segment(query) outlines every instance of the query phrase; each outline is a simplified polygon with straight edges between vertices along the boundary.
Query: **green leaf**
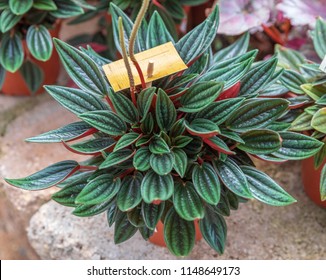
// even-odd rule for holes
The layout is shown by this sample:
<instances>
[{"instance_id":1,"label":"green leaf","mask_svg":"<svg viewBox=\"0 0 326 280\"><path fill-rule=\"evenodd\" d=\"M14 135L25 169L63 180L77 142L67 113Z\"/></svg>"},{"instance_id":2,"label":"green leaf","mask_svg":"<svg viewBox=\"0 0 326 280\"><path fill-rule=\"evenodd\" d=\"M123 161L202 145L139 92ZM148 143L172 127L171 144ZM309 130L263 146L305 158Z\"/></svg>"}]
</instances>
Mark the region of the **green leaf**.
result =
<instances>
[{"instance_id":1,"label":"green leaf","mask_svg":"<svg viewBox=\"0 0 326 280\"><path fill-rule=\"evenodd\" d=\"M324 201L326 200L326 165L324 165L322 169L320 181L320 188L321 200Z\"/></svg>"},{"instance_id":2,"label":"green leaf","mask_svg":"<svg viewBox=\"0 0 326 280\"><path fill-rule=\"evenodd\" d=\"M26 40L28 48L31 53L36 59L41 61L45 61L49 60L52 54L53 49L53 45L52 38L49 31L48 30L45 26L41 25L33 25L28 28L26 36Z\"/></svg>"},{"instance_id":3,"label":"green leaf","mask_svg":"<svg viewBox=\"0 0 326 280\"><path fill-rule=\"evenodd\" d=\"M94 216L99 214L105 211L111 206L112 202L113 201L109 200L102 203L94 205L84 205L84 204L77 207L73 212L73 213L75 216L84 217Z\"/></svg>"},{"instance_id":4,"label":"green leaf","mask_svg":"<svg viewBox=\"0 0 326 280\"><path fill-rule=\"evenodd\" d=\"M210 204L215 205L219 202L220 198L221 188L220 182L216 173L213 167L208 163L204 162L201 166L196 164L192 172L192 180L195 188L197 192L203 200Z\"/></svg>"},{"instance_id":5,"label":"green leaf","mask_svg":"<svg viewBox=\"0 0 326 280\"><path fill-rule=\"evenodd\" d=\"M320 59L324 59L324 58L326 54L326 22L320 17L319 17L316 22L316 26L314 31L313 34L313 41L314 47Z\"/></svg>"},{"instance_id":6,"label":"green leaf","mask_svg":"<svg viewBox=\"0 0 326 280\"><path fill-rule=\"evenodd\" d=\"M127 147L131 145L137 141L140 137L142 135L138 135L140 134L133 132L131 132L124 135L120 138L116 144L116 145L113 151L116 151Z\"/></svg>"},{"instance_id":7,"label":"green leaf","mask_svg":"<svg viewBox=\"0 0 326 280\"><path fill-rule=\"evenodd\" d=\"M318 152L323 145L323 143L319 141L308 136L292 132L279 132L282 139L282 147L278 151L271 154L282 159L293 160L300 160L311 156Z\"/></svg>"},{"instance_id":8,"label":"green leaf","mask_svg":"<svg viewBox=\"0 0 326 280\"><path fill-rule=\"evenodd\" d=\"M204 217L199 223L201 232L205 241L207 242L210 247L214 249L217 253L222 254L223 254L225 247L227 232L227 227L226 223L224 219L221 215L218 214L208 210Z\"/></svg>"},{"instance_id":9,"label":"green leaf","mask_svg":"<svg viewBox=\"0 0 326 280\"><path fill-rule=\"evenodd\" d=\"M0 0L0 10L1 10L5 9L9 7L8 0Z\"/></svg>"},{"instance_id":10,"label":"green leaf","mask_svg":"<svg viewBox=\"0 0 326 280\"><path fill-rule=\"evenodd\" d=\"M215 150L216 150L224 154L232 155L236 153L232 151L231 151L227 144L221 139L218 137L215 136L208 139L204 139L204 143L208 145Z\"/></svg>"},{"instance_id":11,"label":"green leaf","mask_svg":"<svg viewBox=\"0 0 326 280\"><path fill-rule=\"evenodd\" d=\"M63 141L68 141L77 138L82 135L89 131L92 127L84 122L75 122L61 128L57 129L41 134L37 136L26 139L27 142L48 143L59 143Z\"/></svg>"},{"instance_id":12,"label":"green leaf","mask_svg":"<svg viewBox=\"0 0 326 280\"><path fill-rule=\"evenodd\" d=\"M22 15L29 11L31 8L33 4L33 0L9 0L9 6L12 12L17 15Z\"/></svg>"},{"instance_id":13,"label":"green leaf","mask_svg":"<svg viewBox=\"0 0 326 280\"><path fill-rule=\"evenodd\" d=\"M0 31L3 33L5 33L10 30L21 20L22 16L14 14L9 8L1 12L0 19Z\"/></svg>"},{"instance_id":14,"label":"green leaf","mask_svg":"<svg viewBox=\"0 0 326 280\"><path fill-rule=\"evenodd\" d=\"M150 134L148 135L152 134L154 127L154 117L153 119L152 113L149 113L141 124L140 129L141 127L141 129L144 134Z\"/></svg>"},{"instance_id":15,"label":"green leaf","mask_svg":"<svg viewBox=\"0 0 326 280\"><path fill-rule=\"evenodd\" d=\"M186 128L189 134L197 136L204 138L210 138L220 133L220 131L217 125L213 122L209 120L200 118L197 118L193 121L192 121L190 125L186 123Z\"/></svg>"},{"instance_id":16,"label":"green leaf","mask_svg":"<svg viewBox=\"0 0 326 280\"><path fill-rule=\"evenodd\" d=\"M105 160L100 166L99 168L102 169L111 167L126 161L127 160L131 158L134 154L133 150L125 149L124 150L120 150L110 153Z\"/></svg>"},{"instance_id":17,"label":"green leaf","mask_svg":"<svg viewBox=\"0 0 326 280\"><path fill-rule=\"evenodd\" d=\"M241 88L239 94L239 96L250 96L255 94L264 89L264 88L272 78L278 61L277 58L273 58L275 59L270 59L266 61L257 67L256 67L248 72L241 80Z\"/></svg>"},{"instance_id":18,"label":"green leaf","mask_svg":"<svg viewBox=\"0 0 326 280\"><path fill-rule=\"evenodd\" d=\"M289 102L283 99L276 98L272 99L265 98L263 99L253 99L249 102L240 107L239 109L233 112L226 122L226 126L230 129L235 131L242 132L263 127L271 123L284 113L288 107Z\"/></svg>"},{"instance_id":19,"label":"green leaf","mask_svg":"<svg viewBox=\"0 0 326 280\"><path fill-rule=\"evenodd\" d=\"M131 238L137 231L137 227L134 227L129 221L127 217L127 214L123 212L119 212L117 215L115 224L114 233L114 240L115 244L119 244Z\"/></svg>"},{"instance_id":20,"label":"green leaf","mask_svg":"<svg viewBox=\"0 0 326 280\"><path fill-rule=\"evenodd\" d=\"M118 116L125 121L132 124L138 122L138 112L131 100L126 97L122 94L120 93L116 93L112 91L109 92L109 97L112 102Z\"/></svg>"},{"instance_id":21,"label":"green leaf","mask_svg":"<svg viewBox=\"0 0 326 280\"><path fill-rule=\"evenodd\" d=\"M177 137L183 134L185 130L185 123L184 119L179 119L179 120L175 122L175 123L172 127L169 133L169 136L172 138Z\"/></svg>"},{"instance_id":22,"label":"green leaf","mask_svg":"<svg viewBox=\"0 0 326 280\"><path fill-rule=\"evenodd\" d=\"M291 69L299 71L300 69L300 65L304 63L305 59L303 55L299 52L283 46L277 45L275 47L275 52L277 55L279 61L279 65L280 65L284 68Z\"/></svg>"},{"instance_id":23,"label":"green leaf","mask_svg":"<svg viewBox=\"0 0 326 280\"><path fill-rule=\"evenodd\" d=\"M269 130L265 130L261 129L263 130L252 130L245 133L241 135L242 140L246 143L240 143L237 147L242 150L249 153L254 154L268 154L276 151L280 149L281 147L281 139L279 134L273 131Z\"/></svg>"},{"instance_id":24,"label":"green leaf","mask_svg":"<svg viewBox=\"0 0 326 280\"><path fill-rule=\"evenodd\" d=\"M178 213L180 217L188 221L193 221L197 219L200 219L204 217L204 208L202 202L200 198L194 189L192 182L181 183L179 182L175 184L175 190L173 196L173 204L177 213Z\"/></svg>"},{"instance_id":25,"label":"green leaf","mask_svg":"<svg viewBox=\"0 0 326 280\"><path fill-rule=\"evenodd\" d=\"M145 226L145 225L141 212L141 207L139 206L136 207L127 212L127 216L130 223L134 226L138 228L141 228Z\"/></svg>"},{"instance_id":26,"label":"green leaf","mask_svg":"<svg viewBox=\"0 0 326 280\"><path fill-rule=\"evenodd\" d=\"M218 204L214 206L212 206L212 209L215 213L220 215L229 217L231 213L230 205L228 200L224 192L221 192L221 195L220 200ZM228 190L227 190L227 191L231 192Z\"/></svg>"},{"instance_id":27,"label":"green leaf","mask_svg":"<svg viewBox=\"0 0 326 280\"><path fill-rule=\"evenodd\" d=\"M52 0L34 0L33 3L33 8L45 11L53 11L57 9L57 7L54 1Z\"/></svg>"},{"instance_id":28,"label":"green leaf","mask_svg":"<svg viewBox=\"0 0 326 280\"><path fill-rule=\"evenodd\" d=\"M217 4L216 6L210 15L206 20L191 31L186 34L185 36L180 39L176 45L178 52L186 64L203 54L211 45L217 33L219 18L219 12Z\"/></svg>"},{"instance_id":29,"label":"green leaf","mask_svg":"<svg viewBox=\"0 0 326 280\"><path fill-rule=\"evenodd\" d=\"M68 18L72 17L77 16L84 13L84 11L81 7L70 0L56 0L55 3L57 7L57 9L53 11L50 12L50 15L56 18L62 18L60 19Z\"/></svg>"},{"instance_id":30,"label":"green leaf","mask_svg":"<svg viewBox=\"0 0 326 280\"><path fill-rule=\"evenodd\" d=\"M168 131L176 121L176 111L175 107L173 103L165 92L161 89L159 89L156 104L156 117L157 123L161 130L166 131Z\"/></svg>"},{"instance_id":31,"label":"green leaf","mask_svg":"<svg viewBox=\"0 0 326 280\"><path fill-rule=\"evenodd\" d=\"M248 183L246 178L245 175L240 168L233 160L228 157L224 162L222 161L214 161L214 165L221 180L227 188L236 194L242 197L247 198L252 198L252 196L250 192Z\"/></svg>"},{"instance_id":32,"label":"green leaf","mask_svg":"<svg viewBox=\"0 0 326 280\"><path fill-rule=\"evenodd\" d=\"M297 201L286 192L272 179L269 176L253 167L245 166L241 166L242 170L246 176L249 186L250 192L252 193L253 197L267 204L274 206L283 206L291 204Z\"/></svg>"},{"instance_id":33,"label":"green leaf","mask_svg":"<svg viewBox=\"0 0 326 280\"><path fill-rule=\"evenodd\" d=\"M142 174L138 172L136 175L132 176L127 176L123 179L120 191L119 192L117 198L117 205L121 211L125 212L130 210L137 206L142 200L141 191L141 185L143 178Z\"/></svg>"},{"instance_id":34,"label":"green leaf","mask_svg":"<svg viewBox=\"0 0 326 280\"><path fill-rule=\"evenodd\" d=\"M12 36L9 35L9 33L5 33L2 38L1 40L0 53L0 62L4 68L8 71L12 73L16 72L21 66L23 63L24 58L24 54L22 42L20 38L16 33Z\"/></svg>"},{"instance_id":35,"label":"green leaf","mask_svg":"<svg viewBox=\"0 0 326 280\"><path fill-rule=\"evenodd\" d=\"M325 107L323 108L322 108L313 116L311 124L313 128L320 132L325 133L326 133L326 107Z\"/></svg>"},{"instance_id":36,"label":"green leaf","mask_svg":"<svg viewBox=\"0 0 326 280\"><path fill-rule=\"evenodd\" d=\"M58 102L64 107L74 114L78 115L92 111L106 110L110 110L109 106L96 96L85 92L81 90L73 88L64 87L58 86L45 86L46 91Z\"/></svg>"},{"instance_id":37,"label":"green leaf","mask_svg":"<svg viewBox=\"0 0 326 280\"><path fill-rule=\"evenodd\" d=\"M187 146L193 139L194 138L187 136L181 135L174 138L173 143L173 147L179 148L183 148Z\"/></svg>"},{"instance_id":38,"label":"green leaf","mask_svg":"<svg viewBox=\"0 0 326 280\"><path fill-rule=\"evenodd\" d=\"M147 38L146 44L148 49L161 45L168 42L174 42L173 38L166 27L164 22L161 17L157 11L155 11L151 17L148 27Z\"/></svg>"},{"instance_id":39,"label":"green leaf","mask_svg":"<svg viewBox=\"0 0 326 280\"><path fill-rule=\"evenodd\" d=\"M172 196L174 189L174 184L172 176L170 174L163 176L157 174L153 171L148 171L145 176L142 182L141 188L141 192L143 200L147 203L151 203L156 200L159 200L163 201L168 199Z\"/></svg>"},{"instance_id":40,"label":"green leaf","mask_svg":"<svg viewBox=\"0 0 326 280\"><path fill-rule=\"evenodd\" d=\"M312 121L313 116L305 112L304 112L300 115L292 122L291 127L290 129L293 131L304 131L311 130L312 128L311 123L311 119Z\"/></svg>"},{"instance_id":41,"label":"green leaf","mask_svg":"<svg viewBox=\"0 0 326 280\"><path fill-rule=\"evenodd\" d=\"M119 211L115 203L113 201L107 210L107 219L109 226L110 228L116 220L117 215Z\"/></svg>"},{"instance_id":42,"label":"green leaf","mask_svg":"<svg viewBox=\"0 0 326 280\"><path fill-rule=\"evenodd\" d=\"M142 215L145 223L148 228L154 230L162 215L164 210L165 204L166 203L162 202L159 204L150 204L143 202L142 203Z\"/></svg>"},{"instance_id":43,"label":"green leaf","mask_svg":"<svg viewBox=\"0 0 326 280\"><path fill-rule=\"evenodd\" d=\"M6 72L4 68L3 68L1 64L0 65L0 91L3 85L5 80Z\"/></svg>"},{"instance_id":44,"label":"green leaf","mask_svg":"<svg viewBox=\"0 0 326 280\"><path fill-rule=\"evenodd\" d=\"M62 161L49 166L48 167L29 176L24 178L18 179L5 179L7 183L22 189L29 190L40 190L48 188L54 186L58 184L74 173L79 169L79 164L75 161Z\"/></svg>"},{"instance_id":45,"label":"green leaf","mask_svg":"<svg viewBox=\"0 0 326 280\"><path fill-rule=\"evenodd\" d=\"M298 94L302 94L304 93L302 89L301 90L301 85L306 84L306 80L302 77L302 75L292 70L285 70L283 74L280 79L280 80L284 86L285 86L291 91Z\"/></svg>"},{"instance_id":46,"label":"green leaf","mask_svg":"<svg viewBox=\"0 0 326 280\"><path fill-rule=\"evenodd\" d=\"M195 227L193 221L187 221L181 218L172 207L166 216L164 222L164 239L167 246L170 252L176 256L187 256L191 251L194 245L195 239Z\"/></svg>"},{"instance_id":47,"label":"green leaf","mask_svg":"<svg viewBox=\"0 0 326 280\"><path fill-rule=\"evenodd\" d=\"M168 145L164 140L163 138L159 136L154 136L156 137L153 137L149 146L149 150L154 154L158 154L169 153L170 151L170 149Z\"/></svg>"},{"instance_id":48,"label":"green leaf","mask_svg":"<svg viewBox=\"0 0 326 280\"><path fill-rule=\"evenodd\" d=\"M112 138L106 137L102 137L100 138L91 139L78 143L74 144L70 146L72 149L78 152L85 154L90 154L97 153L112 147L115 143L115 142Z\"/></svg>"},{"instance_id":49,"label":"green leaf","mask_svg":"<svg viewBox=\"0 0 326 280\"><path fill-rule=\"evenodd\" d=\"M159 175L166 175L170 173L173 167L174 163L174 154L170 152L171 153L157 154L152 154L150 158L150 165L153 170Z\"/></svg>"},{"instance_id":50,"label":"green leaf","mask_svg":"<svg viewBox=\"0 0 326 280\"><path fill-rule=\"evenodd\" d=\"M197 112L205 108L210 104L218 97L221 92L223 88L223 84L215 82L208 81L210 82L205 82L196 84L189 88L187 92L182 96L181 100L182 107L178 110L185 112Z\"/></svg>"},{"instance_id":51,"label":"green leaf","mask_svg":"<svg viewBox=\"0 0 326 280\"><path fill-rule=\"evenodd\" d=\"M141 92L138 96L137 100L137 104L138 110L139 112L142 117L141 122L146 118L147 114L148 113L151 106L152 102L156 89L155 87L151 87L143 90Z\"/></svg>"},{"instance_id":52,"label":"green leaf","mask_svg":"<svg viewBox=\"0 0 326 280\"><path fill-rule=\"evenodd\" d=\"M76 198L76 203L81 204L90 205L94 205L99 204L112 199L119 191L121 184L120 178L115 178L109 174L105 174L100 176L89 182Z\"/></svg>"},{"instance_id":53,"label":"green leaf","mask_svg":"<svg viewBox=\"0 0 326 280\"><path fill-rule=\"evenodd\" d=\"M119 136L125 134L127 127L126 125L120 117L113 113L108 111L102 110L80 114L79 116L82 120L103 132L113 136Z\"/></svg>"},{"instance_id":54,"label":"green leaf","mask_svg":"<svg viewBox=\"0 0 326 280\"><path fill-rule=\"evenodd\" d=\"M43 83L44 79L44 74L41 68L36 64L30 61L25 61L19 70L30 92L34 93L38 91Z\"/></svg>"},{"instance_id":55,"label":"green leaf","mask_svg":"<svg viewBox=\"0 0 326 280\"><path fill-rule=\"evenodd\" d=\"M134 156L133 160L133 164L136 170L143 171L147 171L149 168L150 170L150 164L149 160L151 155L151 153L148 147L140 147L142 148L138 149Z\"/></svg>"},{"instance_id":56,"label":"green leaf","mask_svg":"<svg viewBox=\"0 0 326 280\"><path fill-rule=\"evenodd\" d=\"M179 175L182 179L185 175L186 170L187 168L188 162L188 158L187 154L181 149L175 148L173 149L174 159L173 168Z\"/></svg>"},{"instance_id":57,"label":"green leaf","mask_svg":"<svg viewBox=\"0 0 326 280\"><path fill-rule=\"evenodd\" d=\"M108 91L108 86L101 72L97 66L94 61L85 54L77 49L57 39L54 39L55 46L60 56L62 62L67 72L71 78L79 87L87 92L90 92L101 96L105 95Z\"/></svg>"},{"instance_id":58,"label":"green leaf","mask_svg":"<svg viewBox=\"0 0 326 280\"><path fill-rule=\"evenodd\" d=\"M325 89L323 87L319 86L315 86L312 84L305 83L307 84L301 84L301 89L310 97L314 100L317 101L325 94Z\"/></svg>"}]
</instances>

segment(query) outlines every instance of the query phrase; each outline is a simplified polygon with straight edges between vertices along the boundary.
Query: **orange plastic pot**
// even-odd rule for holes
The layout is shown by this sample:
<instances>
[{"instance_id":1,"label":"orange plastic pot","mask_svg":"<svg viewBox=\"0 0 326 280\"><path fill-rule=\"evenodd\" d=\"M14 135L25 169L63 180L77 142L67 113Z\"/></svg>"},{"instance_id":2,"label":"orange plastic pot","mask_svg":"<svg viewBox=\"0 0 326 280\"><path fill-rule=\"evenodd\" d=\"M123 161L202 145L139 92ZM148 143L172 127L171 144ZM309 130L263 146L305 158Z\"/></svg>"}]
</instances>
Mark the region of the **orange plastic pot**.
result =
<instances>
[{"instance_id":1,"label":"orange plastic pot","mask_svg":"<svg viewBox=\"0 0 326 280\"><path fill-rule=\"evenodd\" d=\"M150 242L154 244L162 247L166 247L166 244L164 240L164 226L162 222L160 221L159 221L156 227L156 231L154 233L149 239ZM195 231L196 233L195 240L198 241L202 239L202 236L200 231L198 222L195 222Z\"/></svg>"},{"instance_id":2,"label":"orange plastic pot","mask_svg":"<svg viewBox=\"0 0 326 280\"><path fill-rule=\"evenodd\" d=\"M313 157L308 158L302 161L302 177L304 188L305 191L308 197L316 204L322 207L326 208L326 201L321 201L320 194L320 181L321 171L323 166L326 162L326 161L317 169L314 168L314 161Z\"/></svg>"},{"instance_id":3,"label":"orange plastic pot","mask_svg":"<svg viewBox=\"0 0 326 280\"><path fill-rule=\"evenodd\" d=\"M48 61L44 62L36 60L30 54L30 60L37 65L43 70L44 74L44 81L39 90L34 94L39 94L43 92L43 85L53 84L57 81L60 71L61 66L60 61L58 54L54 48L51 58ZM13 72L15 73L6 72L4 83L2 88L0 92L7 95L18 96L28 96L32 95L25 82L22 76L19 71ZM56 24L54 29L49 31L52 37L58 37L61 29L61 24L60 22ZM25 55L28 54L27 46L25 41L23 41Z\"/></svg>"}]
</instances>

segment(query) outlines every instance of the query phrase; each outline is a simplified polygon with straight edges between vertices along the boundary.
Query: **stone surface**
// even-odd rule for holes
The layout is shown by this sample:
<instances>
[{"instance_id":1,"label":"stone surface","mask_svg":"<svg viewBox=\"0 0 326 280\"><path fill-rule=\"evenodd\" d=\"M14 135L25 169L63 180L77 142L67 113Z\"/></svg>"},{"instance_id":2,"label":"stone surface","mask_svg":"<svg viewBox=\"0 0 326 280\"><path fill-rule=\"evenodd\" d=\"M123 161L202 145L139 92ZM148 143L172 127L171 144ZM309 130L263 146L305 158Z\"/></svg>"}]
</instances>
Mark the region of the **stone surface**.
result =
<instances>
[{"instance_id":1,"label":"stone surface","mask_svg":"<svg viewBox=\"0 0 326 280\"><path fill-rule=\"evenodd\" d=\"M227 218L228 228L228 236L226 250L224 256L219 256L202 240L196 244L194 249L188 259L326 259L326 211L314 205L303 193L300 177L300 162L277 165L271 165L259 164L260 168L269 174L280 183L299 201L291 206L277 208L266 205L257 201L253 201L241 205L239 211L233 211L231 217ZM128 241L120 245L114 245L113 238L113 228L109 228L106 221L105 214L88 218L78 218L71 214L72 209L61 206L52 201L41 207L31 220L28 235L31 244L42 259L176 259L164 248L158 247L144 241L140 235L136 235Z\"/></svg>"}]
</instances>

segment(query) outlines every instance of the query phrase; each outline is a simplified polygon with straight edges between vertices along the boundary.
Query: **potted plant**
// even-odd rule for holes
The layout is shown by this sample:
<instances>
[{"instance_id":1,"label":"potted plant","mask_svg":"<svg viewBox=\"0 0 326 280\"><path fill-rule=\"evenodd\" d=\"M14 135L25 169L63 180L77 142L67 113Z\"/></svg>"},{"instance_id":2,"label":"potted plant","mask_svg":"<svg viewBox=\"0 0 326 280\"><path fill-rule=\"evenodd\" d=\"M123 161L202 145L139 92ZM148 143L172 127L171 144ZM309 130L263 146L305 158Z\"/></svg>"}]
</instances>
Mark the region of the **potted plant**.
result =
<instances>
[{"instance_id":1,"label":"potted plant","mask_svg":"<svg viewBox=\"0 0 326 280\"><path fill-rule=\"evenodd\" d=\"M60 20L83 14L83 7L92 8L83 1L75 1L51 0L47 1L39 0L28 0L24 1L10 0L0 0L0 92L11 95L28 95L42 92L42 85L55 83L60 69L59 58L57 54L53 49L52 37L58 37L61 24Z\"/></svg>"},{"instance_id":2,"label":"potted plant","mask_svg":"<svg viewBox=\"0 0 326 280\"><path fill-rule=\"evenodd\" d=\"M326 104L325 100L326 90L326 66L320 66L320 60L315 62L309 60L297 51L281 47L277 47L277 52L280 59L280 66L285 69L284 73L281 79L283 84L291 93L285 96L292 102L295 103L292 115L292 124L289 130L300 132L313 137L325 143L326 139L326 125L325 109ZM325 165L326 149L323 147L314 157L302 161L302 175L305 191L310 198L317 204L324 207L326 206L326 187L325 176L326 169ZM313 43L316 53L320 59L325 59L326 51L326 22L320 18L316 21L316 26L312 33ZM321 180L321 172L323 175Z\"/></svg>"},{"instance_id":3,"label":"potted plant","mask_svg":"<svg viewBox=\"0 0 326 280\"><path fill-rule=\"evenodd\" d=\"M288 110L289 101L281 98L260 98L260 95L266 94L279 78L280 72L275 72L277 61L276 57L260 63L254 63L257 50L247 52L249 37L245 35L232 45L214 55L209 51L218 27L218 6L205 21L178 41L174 42L159 14L155 12L149 22L145 40L138 31L148 4L146 0L134 24L116 5L111 4L111 14L120 16L117 21L113 21L117 35L115 42L123 57L127 69L131 69L130 60L138 64L133 54L135 45L145 49L172 42L183 61L188 65L188 69L155 81L151 85L144 83L140 86L135 86L133 73L128 77L130 89L114 92L100 67L107 62L86 49L79 50L59 40L54 40L57 50L68 73L80 89L46 85L46 90L64 107L79 117L80 121L26 140L40 143L61 142L70 151L89 156L83 163L69 160L56 163L23 179L5 179L10 184L25 190L41 190L56 186L60 188L53 196L54 200L63 205L74 208L73 214L82 217L90 216L106 212L109 226L114 226L114 242L122 243L139 231L146 241L152 236L159 221L164 224L164 239L168 248L174 255L185 256L193 249L195 238L195 225L199 224L200 231L205 241L220 254L224 252L227 230L224 216L230 216L230 209L236 210L240 202L256 199L273 206L288 205L296 201L267 175L256 169L251 156L272 160L300 159L308 157L320 150L323 144L316 139L297 133L287 131L288 123L283 119ZM130 59L126 56L125 35L131 36L128 43ZM140 70L139 74L147 82Z\"/></svg>"}]
</instances>

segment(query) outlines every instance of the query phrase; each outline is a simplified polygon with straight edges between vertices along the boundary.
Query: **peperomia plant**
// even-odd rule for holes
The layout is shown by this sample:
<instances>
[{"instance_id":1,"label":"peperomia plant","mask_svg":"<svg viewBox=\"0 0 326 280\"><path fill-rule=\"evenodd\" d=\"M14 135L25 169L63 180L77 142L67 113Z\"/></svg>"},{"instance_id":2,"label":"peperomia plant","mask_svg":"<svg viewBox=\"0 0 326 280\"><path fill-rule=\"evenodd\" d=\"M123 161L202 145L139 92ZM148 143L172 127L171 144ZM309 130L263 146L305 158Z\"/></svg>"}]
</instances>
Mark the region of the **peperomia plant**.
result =
<instances>
[{"instance_id":1,"label":"peperomia plant","mask_svg":"<svg viewBox=\"0 0 326 280\"><path fill-rule=\"evenodd\" d=\"M95 215L106 212L109 226L114 225L114 242L119 243L131 238L138 230L146 241L152 235L159 220L163 221L165 241L169 250L178 257L188 255L195 244L195 223L199 223L200 230L207 243L220 254L224 251L227 229L224 216L230 216L230 209L237 210L240 203L254 198L273 206L292 204L296 200L288 194L269 176L255 168L251 156L269 160L300 159L311 156L324 145L317 140L301 134L286 131L289 126L283 116L288 112L289 102L281 98L259 98L259 95L268 95L282 73L276 71L277 57L258 63L253 63L257 50L247 51L250 36L245 35L232 45L213 55L209 49L218 29L218 6L205 21L178 41L174 42L159 14L154 12L145 30L139 28L149 1L145 0L134 25L117 5L111 4L111 14L118 16L114 23L116 37L115 42L123 57L127 68L131 69L130 60L137 66L134 52L138 52L172 41L183 61L188 65L188 69L161 79L150 85L143 82L141 86L135 86L133 74L129 75L130 89L117 92L113 91L101 68L108 61L85 49L78 50L59 40L54 41L67 72L80 89L46 85L46 90L64 107L79 117L79 121L26 140L41 143L61 142L70 151L91 157L83 162L69 160L56 163L23 179L7 179L8 183L25 190L40 190L55 186L61 189L52 196L54 200L63 205L75 208L72 214L83 217ZM140 77L145 80L142 70L138 68ZM129 49L129 60L125 48Z\"/></svg>"},{"instance_id":2,"label":"peperomia plant","mask_svg":"<svg viewBox=\"0 0 326 280\"><path fill-rule=\"evenodd\" d=\"M46 61L50 59L53 48L52 38L49 30L53 29L60 19L64 19L79 15L84 13L84 8L92 9L93 7L82 0L46 0L26 0L22 1L16 0L0 0L0 91L6 71L15 72L19 70L31 91L36 93L43 81L43 73L41 68L30 59L30 56L40 61Z\"/></svg>"},{"instance_id":3,"label":"peperomia plant","mask_svg":"<svg viewBox=\"0 0 326 280\"><path fill-rule=\"evenodd\" d=\"M293 131L301 132L311 136L325 143L326 137L326 69L320 69L320 62L314 62L310 61L301 54L291 49L278 48L277 52L280 59L280 66L286 69L282 79L283 84L292 93L288 96L290 100L297 100L297 105L292 113L293 122L290 128ZM316 53L322 61L326 57L326 22L320 18L316 22L316 26L312 33L313 42ZM323 176L320 187L322 200L326 200L326 169L325 165L326 153L325 145L314 157L315 169L323 165Z\"/></svg>"}]
</instances>

